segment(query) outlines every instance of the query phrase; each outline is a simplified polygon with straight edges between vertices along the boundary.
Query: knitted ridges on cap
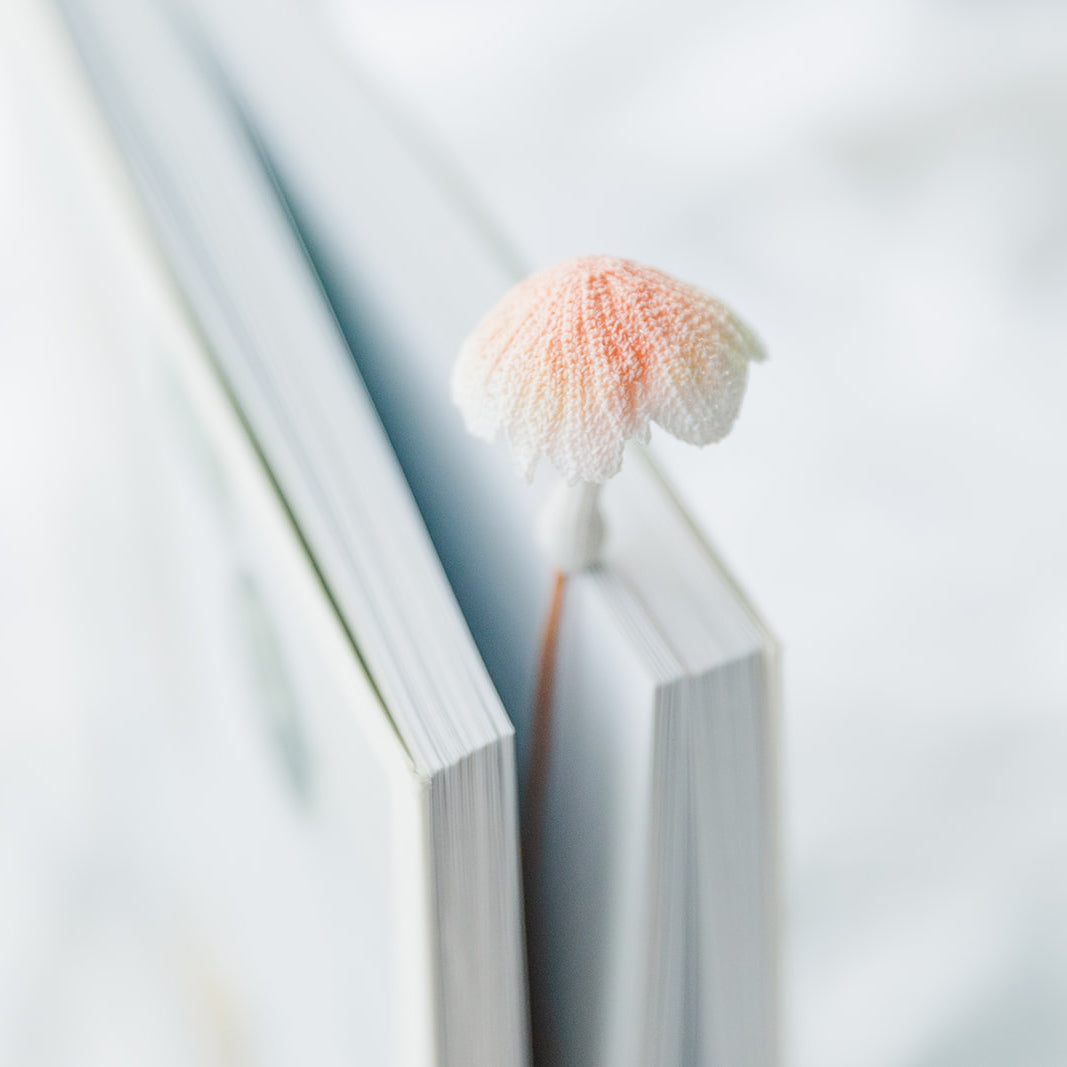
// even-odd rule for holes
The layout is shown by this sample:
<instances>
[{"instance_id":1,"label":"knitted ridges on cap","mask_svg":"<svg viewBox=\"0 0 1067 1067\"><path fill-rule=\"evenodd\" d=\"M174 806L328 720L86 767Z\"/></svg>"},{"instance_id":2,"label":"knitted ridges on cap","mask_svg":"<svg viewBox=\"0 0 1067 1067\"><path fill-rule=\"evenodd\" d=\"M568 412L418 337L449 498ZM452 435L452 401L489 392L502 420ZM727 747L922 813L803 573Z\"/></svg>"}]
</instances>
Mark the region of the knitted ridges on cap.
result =
<instances>
[{"instance_id":1,"label":"knitted ridges on cap","mask_svg":"<svg viewBox=\"0 0 1067 1067\"><path fill-rule=\"evenodd\" d=\"M656 269L606 255L573 258L534 274L508 292L464 342L452 378L452 394L471 433L490 440L506 432L519 473L529 480L540 455L546 455L569 482L601 483L618 472L628 439L648 440L650 420L681 439L701 446L722 439L732 427L743 399L749 359L763 359L763 350L756 336L719 300Z\"/></svg>"}]
</instances>

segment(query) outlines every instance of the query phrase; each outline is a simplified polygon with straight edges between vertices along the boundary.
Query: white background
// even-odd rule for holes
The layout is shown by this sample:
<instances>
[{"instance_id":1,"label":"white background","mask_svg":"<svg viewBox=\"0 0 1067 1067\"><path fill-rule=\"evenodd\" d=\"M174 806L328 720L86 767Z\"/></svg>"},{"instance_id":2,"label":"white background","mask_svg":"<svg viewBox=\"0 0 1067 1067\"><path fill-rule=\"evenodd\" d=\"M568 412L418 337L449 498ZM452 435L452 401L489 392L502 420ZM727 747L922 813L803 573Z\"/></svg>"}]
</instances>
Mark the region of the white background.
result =
<instances>
[{"instance_id":1,"label":"white background","mask_svg":"<svg viewBox=\"0 0 1067 1067\"><path fill-rule=\"evenodd\" d=\"M732 303L764 334L772 361L754 369L744 411L731 439L702 453L660 443L683 493L785 643L784 795L787 835L789 1063L798 1067L1061 1067L1067 1060L1067 112L1067 6L1032 2L592 3L335 3L338 39L437 140L532 267L597 250L643 259L706 286ZM9 846L61 818L71 734L91 711L85 681L94 641L120 638L88 632L86 605L111 603L105 580L79 592L67 580L91 549L121 559L121 513L108 498L122 439L112 433L108 391L79 354L78 282L30 161L10 89L0 81L0 836ZM7 898L0 920L5 945L18 944L10 925L32 905Z\"/></svg>"}]
</instances>

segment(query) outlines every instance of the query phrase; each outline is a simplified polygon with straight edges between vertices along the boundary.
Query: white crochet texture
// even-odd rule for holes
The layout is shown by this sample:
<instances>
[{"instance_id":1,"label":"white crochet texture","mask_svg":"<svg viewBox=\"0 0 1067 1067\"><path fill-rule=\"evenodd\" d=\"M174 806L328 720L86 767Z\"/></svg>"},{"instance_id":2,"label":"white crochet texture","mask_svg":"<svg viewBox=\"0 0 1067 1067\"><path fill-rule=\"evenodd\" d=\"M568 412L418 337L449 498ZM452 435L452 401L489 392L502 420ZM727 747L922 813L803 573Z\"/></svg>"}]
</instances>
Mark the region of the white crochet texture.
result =
<instances>
[{"instance_id":1,"label":"white crochet texture","mask_svg":"<svg viewBox=\"0 0 1067 1067\"><path fill-rule=\"evenodd\" d=\"M572 257L519 283L488 313L463 344L452 377L452 395L471 434L493 441L503 432L508 436L519 475L530 480L540 456L545 454L569 483L606 481L619 471L628 439L648 440L652 420L680 439L701 446L718 441L729 432L741 408L749 360L765 358L757 336L722 303L710 295L659 270L610 256Z\"/></svg>"}]
</instances>

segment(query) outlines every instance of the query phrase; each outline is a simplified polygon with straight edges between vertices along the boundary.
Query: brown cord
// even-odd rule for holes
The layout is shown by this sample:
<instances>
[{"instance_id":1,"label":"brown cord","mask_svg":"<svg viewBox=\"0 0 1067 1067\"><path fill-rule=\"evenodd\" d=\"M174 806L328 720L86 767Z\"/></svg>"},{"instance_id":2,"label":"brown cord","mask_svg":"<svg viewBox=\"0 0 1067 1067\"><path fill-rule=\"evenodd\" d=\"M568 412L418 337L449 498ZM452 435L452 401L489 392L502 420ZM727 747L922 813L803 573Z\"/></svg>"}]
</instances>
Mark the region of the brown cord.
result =
<instances>
[{"instance_id":1,"label":"brown cord","mask_svg":"<svg viewBox=\"0 0 1067 1067\"><path fill-rule=\"evenodd\" d=\"M566 578L565 572L557 571L542 640L538 682L533 713L531 751L525 794L523 838L523 860L528 966L530 975L531 1020L534 1063L539 1066L554 1062L553 1046L544 998L545 989L543 929L540 917L540 870L547 782L552 737L553 697L560 622Z\"/></svg>"}]
</instances>

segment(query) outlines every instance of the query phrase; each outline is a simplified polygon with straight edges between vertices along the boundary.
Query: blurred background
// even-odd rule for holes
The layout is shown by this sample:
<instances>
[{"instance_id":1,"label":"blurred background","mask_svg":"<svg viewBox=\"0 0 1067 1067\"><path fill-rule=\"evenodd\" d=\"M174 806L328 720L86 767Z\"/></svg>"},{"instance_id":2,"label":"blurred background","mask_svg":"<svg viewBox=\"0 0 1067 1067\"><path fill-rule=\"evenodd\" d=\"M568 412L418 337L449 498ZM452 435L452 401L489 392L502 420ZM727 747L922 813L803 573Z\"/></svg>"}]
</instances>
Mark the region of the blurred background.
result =
<instances>
[{"instance_id":1,"label":"blurred background","mask_svg":"<svg viewBox=\"0 0 1067 1067\"><path fill-rule=\"evenodd\" d=\"M784 642L783 794L786 856L786 1042L789 1067L1060 1067L1067 1062L1067 260L1067 6L1047 0L801 2L453 4L335 0L308 7L405 116L423 127L531 267L577 253L604 252L645 260L720 293L763 333L772 360L753 370L743 415L728 441L703 453L656 443L682 494ZM27 1011L27 984L62 935L48 900L53 882L91 876L137 778L100 790L86 753L103 708L120 730L135 724L148 614L132 548L134 506L115 488L130 457L119 384L80 357L80 338L93 315L30 151L13 85L0 79L0 1031Z\"/></svg>"}]
</instances>

